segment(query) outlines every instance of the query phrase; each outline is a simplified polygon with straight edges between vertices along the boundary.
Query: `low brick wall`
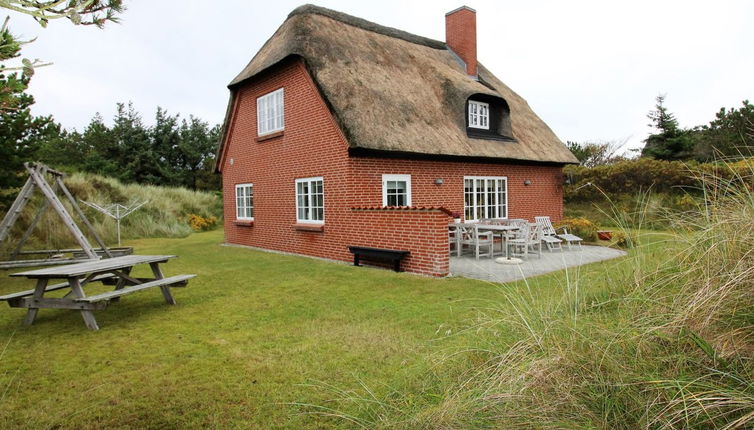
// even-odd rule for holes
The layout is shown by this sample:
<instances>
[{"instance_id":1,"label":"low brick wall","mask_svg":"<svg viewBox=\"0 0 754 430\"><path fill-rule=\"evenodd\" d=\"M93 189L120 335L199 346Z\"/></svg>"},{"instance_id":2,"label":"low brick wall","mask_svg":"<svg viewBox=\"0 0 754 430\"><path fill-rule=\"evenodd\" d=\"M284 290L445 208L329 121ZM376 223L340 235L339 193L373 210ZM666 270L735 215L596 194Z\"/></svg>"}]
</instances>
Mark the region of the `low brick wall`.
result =
<instances>
[{"instance_id":1,"label":"low brick wall","mask_svg":"<svg viewBox=\"0 0 754 430\"><path fill-rule=\"evenodd\" d=\"M346 246L361 246L411 251L410 255L403 261L402 268L406 271L433 276L444 276L449 273L448 223L453 221L445 210L438 208L401 208L381 207L369 208L351 208L351 216L348 224L343 226L339 232L346 238Z\"/></svg>"}]
</instances>

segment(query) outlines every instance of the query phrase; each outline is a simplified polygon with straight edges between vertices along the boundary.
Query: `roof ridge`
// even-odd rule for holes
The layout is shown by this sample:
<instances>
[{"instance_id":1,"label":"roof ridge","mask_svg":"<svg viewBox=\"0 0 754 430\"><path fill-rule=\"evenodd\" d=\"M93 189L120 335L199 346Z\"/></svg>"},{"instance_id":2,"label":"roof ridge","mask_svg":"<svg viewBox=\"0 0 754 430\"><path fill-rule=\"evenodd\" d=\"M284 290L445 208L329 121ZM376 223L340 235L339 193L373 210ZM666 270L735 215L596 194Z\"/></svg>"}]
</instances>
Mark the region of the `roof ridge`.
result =
<instances>
[{"instance_id":1,"label":"roof ridge","mask_svg":"<svg viewBox=\"0 0 754 430\"><path fill-rule=\"evenodd\" d=\"M370 21L341 12L318 6L311 4L306 4L296 8L288 15L288 19L296 15L315 14L327 17L334 20L365 30L391 37L396 38L412 43L425 46L436 49L448 49L446 43L441 41L417 35L398 29L381 25Z\"/></svg>"}]
</instances>

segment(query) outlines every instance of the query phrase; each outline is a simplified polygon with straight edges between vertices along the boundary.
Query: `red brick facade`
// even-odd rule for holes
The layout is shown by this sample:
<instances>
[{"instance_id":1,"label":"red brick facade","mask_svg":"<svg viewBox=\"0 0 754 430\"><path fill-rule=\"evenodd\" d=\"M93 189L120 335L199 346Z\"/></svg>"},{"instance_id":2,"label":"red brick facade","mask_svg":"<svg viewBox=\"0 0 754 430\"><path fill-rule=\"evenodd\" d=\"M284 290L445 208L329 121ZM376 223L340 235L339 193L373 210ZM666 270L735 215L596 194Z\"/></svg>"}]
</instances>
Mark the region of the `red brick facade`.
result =
<instances>
[{"instance_id":1,"label":"red brick facade","mask_svg":"<svg viewBox=\"0 0 754 430\"><path fill-rule=\"evenodd\" d=\"M223 181L226 242L346 261L353 259L346 246L351 245L410 250L412 254L404 261L403 268L408 271L442 277L448 273L447 223L452 220L447 213L437 209L363 209L382 206L382 174L411 174L412 206L440 207L463 213L463 176L505 176L508 180L509 217L532 219L536 215L547 215L558 221L562 216L562 175L560 167L551 166L396 159L387 158L349 157L347 142L301 60L293 59L238 89L220 165ZM323 176L325 211L324 225L300 225L296 223L295 179ZM285 127L283 132L262 140L257 137L256 98L282 87L285 88ZM235 221L235 184L252 183L254 192L254 221L250 225ZM435 178L442 178L443 184L435 185Z\"/></svg>"}]
</instances>

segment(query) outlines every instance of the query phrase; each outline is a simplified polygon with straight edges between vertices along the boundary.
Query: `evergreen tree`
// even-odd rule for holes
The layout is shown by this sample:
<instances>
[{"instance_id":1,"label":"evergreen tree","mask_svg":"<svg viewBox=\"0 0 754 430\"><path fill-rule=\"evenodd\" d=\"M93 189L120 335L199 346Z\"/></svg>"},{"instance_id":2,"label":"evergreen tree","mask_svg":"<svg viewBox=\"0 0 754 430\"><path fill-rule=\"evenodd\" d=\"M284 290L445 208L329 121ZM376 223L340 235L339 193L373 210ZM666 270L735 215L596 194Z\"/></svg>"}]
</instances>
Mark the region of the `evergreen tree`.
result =
<instances>
[{"instance_id":1,"label":"evergreen tree","mask_svg":"<svg viewBox=\"0 0 754 430\"><path fill-rule=\"evenodd\" d=\"M192 189L196 189L200 186L215 189L216 182L212 180L216 175L208 171L208 165L213 166L217 139L219 134L219 126L210 128L208 123L190 115L188 120L183 119L180 129L181 143L180 148L183 161L182 166L184 179L183 185Z\"/></svg>"},{"instance_id":2,"label":"evergreen tree","mask_svg":"<svg viewBox=\"0 0 754 430\"><path fill-rule=\"evenodd\" d=\"M650 135L644 140L645 144L641 154L644 157L649 157L662 160L681 160L690 158L693 150L693 143L688 131L680 128L678 122L673 114L669 112L664 105L665 95L659 95L656 99L655 110L649 112L648 117L651 121L649 125L655 128L659 132Z\"/></svg>"},{"instance_id":3,"label":"evergreen tree","mask_svg":"<svg viewBox=\"0 0 754 430\"><path fill-rule=\"evenodd\" d=\"M14 190L22 185L25 177L23 166L24 162L31 161L43 142L60 134L60 127L49 117L35 117L31 115L30 106L35 102L31 95L23 93L17 96L14 109L0 113L0 160L2 160L2 168L0 168L0 190L4 190L0 199L0 205L5 206L13 198Z\"/></svg>"},{"instance_id":4,"label":"evergreen tree","mask_svg":"<svg viewBox=\"0 0 754 430\"><path fill-rule=\"evenodd\" d=\"M754 156L754 106L748 100L744 100L741 107L737 109L732 108L728 109L722 108L716 113L716 118L707 125L695 128L693 132L695 158L701 161L708 161L720 157L732 158L749 157Z\"/></svg>"}]
</instances>

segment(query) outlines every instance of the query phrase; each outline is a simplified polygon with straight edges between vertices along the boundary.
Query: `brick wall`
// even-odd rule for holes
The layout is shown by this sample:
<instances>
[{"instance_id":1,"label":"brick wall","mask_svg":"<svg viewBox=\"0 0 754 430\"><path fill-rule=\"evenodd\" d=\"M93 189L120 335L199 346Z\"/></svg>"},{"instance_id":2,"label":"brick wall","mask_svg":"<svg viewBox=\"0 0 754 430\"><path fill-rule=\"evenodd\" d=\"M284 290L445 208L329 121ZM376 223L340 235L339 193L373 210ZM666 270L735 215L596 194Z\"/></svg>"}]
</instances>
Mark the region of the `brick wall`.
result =
<instances>
[{"instance_id":1,"label":"brick wall","mask_svg":"<svg viewBox=\"0 0 754 430\"><path fill-rule=\"evenodd\" d=\"M225 150L220 163L223 181L226 242L346 261L352 260L347 245L369 246L410 250L412 255L405 261L404 270L442 277L448 273L447 214L436 209L391 210L352 208L382 205L382 174L410 174L412 178L412 202L414 206L441 206L453 211L463 211L463 176L508 176L509 217L533 219L534 215L550 215L555 222L562 217L562 176L560 168L554 167L429 161L358 157L349 158L345 139L302 62L292 58L266 75L238 89ZM295 198L295 180L300 178L322 176L324 181L325 221L324 226L301 226L296 223ZM285 130L274 137L263 140L257 139L256 98L285 86ZM254 187L254 220L252 225L236 222L235 209L235 184L252 183ZM434 185L434 179L443 178L443 185ZM528 186L522 184L527 178L533 182Z\"/></svg>"},{"instance_id":2,"label":"brick wall","mask_svg":"<svg viewBox=\"0 0 754 430\"><path fill-rule=\"evenodd\" d=\"M363 208L353 208L348 223L336 233L343 242L351 245L406 250L411 252L403 261L402 268L407 271L435 276L443 276L449 272L449 265L448 223L453 221L446 212L437 209Z\"/></svg>"}]
</instances>

